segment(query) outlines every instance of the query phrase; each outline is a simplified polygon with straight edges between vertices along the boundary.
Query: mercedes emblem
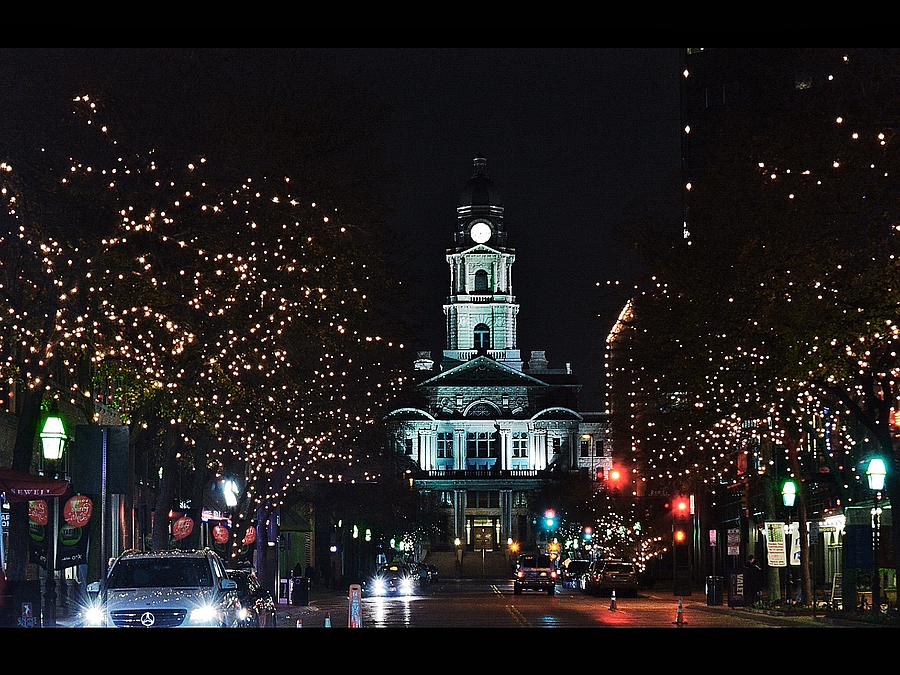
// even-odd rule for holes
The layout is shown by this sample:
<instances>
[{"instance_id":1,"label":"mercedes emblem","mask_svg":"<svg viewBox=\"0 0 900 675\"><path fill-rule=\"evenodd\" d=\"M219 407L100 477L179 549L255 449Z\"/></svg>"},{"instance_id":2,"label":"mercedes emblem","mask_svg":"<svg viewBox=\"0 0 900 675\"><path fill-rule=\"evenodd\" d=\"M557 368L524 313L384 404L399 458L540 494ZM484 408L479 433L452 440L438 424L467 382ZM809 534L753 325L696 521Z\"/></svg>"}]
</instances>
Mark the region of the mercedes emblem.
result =
<instances>
[{"instance_id":1,"label":"mercedes emblem","mask_svg":"<svg viewBox=\"0 0 900 675\"><path fill-rule=\"evenodd\" d=\"M143 627L152 627L155 623L155 616L149 611L142 614L140 618L140 621Z\"/></svg>"}]
</instances>

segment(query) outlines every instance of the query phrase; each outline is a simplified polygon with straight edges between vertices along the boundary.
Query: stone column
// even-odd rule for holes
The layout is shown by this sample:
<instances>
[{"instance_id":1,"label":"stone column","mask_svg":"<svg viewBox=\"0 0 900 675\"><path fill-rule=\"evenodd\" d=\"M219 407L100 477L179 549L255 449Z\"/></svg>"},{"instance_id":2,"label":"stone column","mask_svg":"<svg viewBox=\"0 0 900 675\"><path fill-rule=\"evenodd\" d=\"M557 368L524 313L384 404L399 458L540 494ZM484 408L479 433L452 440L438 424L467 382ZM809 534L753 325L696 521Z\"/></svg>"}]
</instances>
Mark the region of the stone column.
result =
<instances>
[{"instance_id":1,"label":"stone column","mask_svg":"<svg viewBox=\"0 0 900 675\"><path fill-rule=\"evenodd\" d=\"M454 537L459 537L464 548L466 543L465 536L465 520L466 494L466 490L454 490L455 533Z\"/></svg>"},{"instance_id":2,"label":"stone column","mask_svg":"<svg viewBox=\"0 0 900 675\"><path fill-rule=\"evenodd\" d=\"M511 433L509 428L500 427L499 434L501 443L500 454L500 466L501 470L507 470L511 468L511 463L510 459L511 451Z\"/></svg>"},{"instance_id":3,"label":"stone column","mask_svg":"<svg viewBox=\"0 0 900 675\"><path fill-rule=\"evenodd\" d=\"M506 539L512 537L512 490L500 490L501 529L501 541L498 542L500 550L505 550L506 544Z\"/></svg>"},{"instance_id":4,"label":"stone column","mask_svg":"<svg viewBox=\"0 0 900 675\"><path fill-rule=\"evenodd\" d=\"M457 470L461 470L465 468L466 436L465 430L457 428L458 429L454 429L454 449L455 453L454 457L455 461L455 466Z\"/></svg>"}]
</instances>

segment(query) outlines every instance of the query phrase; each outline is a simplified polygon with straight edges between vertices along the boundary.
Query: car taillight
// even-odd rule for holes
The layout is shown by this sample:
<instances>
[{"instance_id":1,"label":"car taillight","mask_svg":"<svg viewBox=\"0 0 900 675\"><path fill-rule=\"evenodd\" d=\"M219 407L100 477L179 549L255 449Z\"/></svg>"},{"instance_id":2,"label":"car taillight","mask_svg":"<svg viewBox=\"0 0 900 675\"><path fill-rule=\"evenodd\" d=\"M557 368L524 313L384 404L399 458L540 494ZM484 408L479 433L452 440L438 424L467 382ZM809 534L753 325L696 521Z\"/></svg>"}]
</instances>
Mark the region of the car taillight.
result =
<instances>
[{"instance_id":1,"label":"car taillight","mask_svg":"<svg viewBox=\"0 0 900 675\"><path fill-rule=\"evenodd\" d=\"M524 578L525 574L523 570L522 572L521 569L517 574L518 578Z\"/></svg>"},{"instance_id":2,"label":"car taillight","mask_svg":"<svg viewBox=\"0 0 900 675\"><path fill-rule=\"evenodd\" d=\"M556 578L557 576L557 572L555 571L551 571L551 575L549 575L553 578Z\"/></svg>"}]
</instances>

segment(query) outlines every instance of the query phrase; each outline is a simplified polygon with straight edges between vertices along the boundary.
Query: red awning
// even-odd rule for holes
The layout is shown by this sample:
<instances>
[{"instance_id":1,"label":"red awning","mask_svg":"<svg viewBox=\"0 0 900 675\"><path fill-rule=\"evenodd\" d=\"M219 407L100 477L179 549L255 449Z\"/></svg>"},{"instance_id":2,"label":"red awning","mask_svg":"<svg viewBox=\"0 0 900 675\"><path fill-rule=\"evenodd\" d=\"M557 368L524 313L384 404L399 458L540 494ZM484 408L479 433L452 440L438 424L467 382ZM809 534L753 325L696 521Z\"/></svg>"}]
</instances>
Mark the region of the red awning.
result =
<instances>
[{"instance_id":1,"label":"red awning","mask_svg":"<svg viewBox=\"0 0 900 675\"><path fill-rule=\"evenodd\" d=\"M0 468L0 492L5 493L5 500L12 502L20 502L49 497L63 496L70 490L70 485L67 481L49 479L10 469Z\"/></svg>"}]
</instances>

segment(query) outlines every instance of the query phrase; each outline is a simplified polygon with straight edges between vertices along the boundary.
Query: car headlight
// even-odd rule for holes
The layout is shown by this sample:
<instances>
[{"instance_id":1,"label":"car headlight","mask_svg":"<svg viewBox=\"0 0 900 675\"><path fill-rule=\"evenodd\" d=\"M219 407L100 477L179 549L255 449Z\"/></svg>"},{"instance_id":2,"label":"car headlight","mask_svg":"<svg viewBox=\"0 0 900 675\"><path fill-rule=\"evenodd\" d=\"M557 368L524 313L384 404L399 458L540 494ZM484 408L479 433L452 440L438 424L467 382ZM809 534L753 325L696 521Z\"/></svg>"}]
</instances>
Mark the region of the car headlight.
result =
<instances>
[{"instance_id":1,"label":"car headlight","mask_svg":"<svg viewBox=\"0 0 900 675\"><path fill-rule=\"evenodd\" d=\"M105 621L105 611L101 605L97 604L98 605L92 605L83 610L82 614L85 625L90 626L102 626Z\"/></svg>"},{"instance_id":2,"label":"car headlight","mask_svg":"<svg viewBox=\"0 0 900 675\"><path fill-rule=\"evenodd\" d=\"M192 610L190 617L191 623L202 624L207 624L218 623L221 621L218 609L214 606L210 605L203 605Z\"/></svg>"},{"instance_id":3,"label":"car headlight","mask_svg":"<svg viewBox=\"0 0 900 675\"><path fill-rule=\"evenodd\" d=\"M408 577L401 580L400 589L402 593L407 594L411 594L413 589L413 583L411 578Z\"/></svg>"},{"instance_id":4,"label":"car headlight","mask_svg":"<svg viewBox=\"0 0 900 675\"><path fill-rule=\"evenodd\" d=\"M242 607L242 608L238 610L238 617L240 621L244 621L248 618L249 614L249 613L247 609Z\"/></svg>"},{"instance_id":5,"label":"car headlight","mask_svg":"<svg viewBox=\"0 0 900 675\"><path fill-rule=\"evenodd\" d=\"M372 588L374 594L379 595L384 593L386 588L384 578L378 577L373 580Z\"/></svg>"}]
</instances>

